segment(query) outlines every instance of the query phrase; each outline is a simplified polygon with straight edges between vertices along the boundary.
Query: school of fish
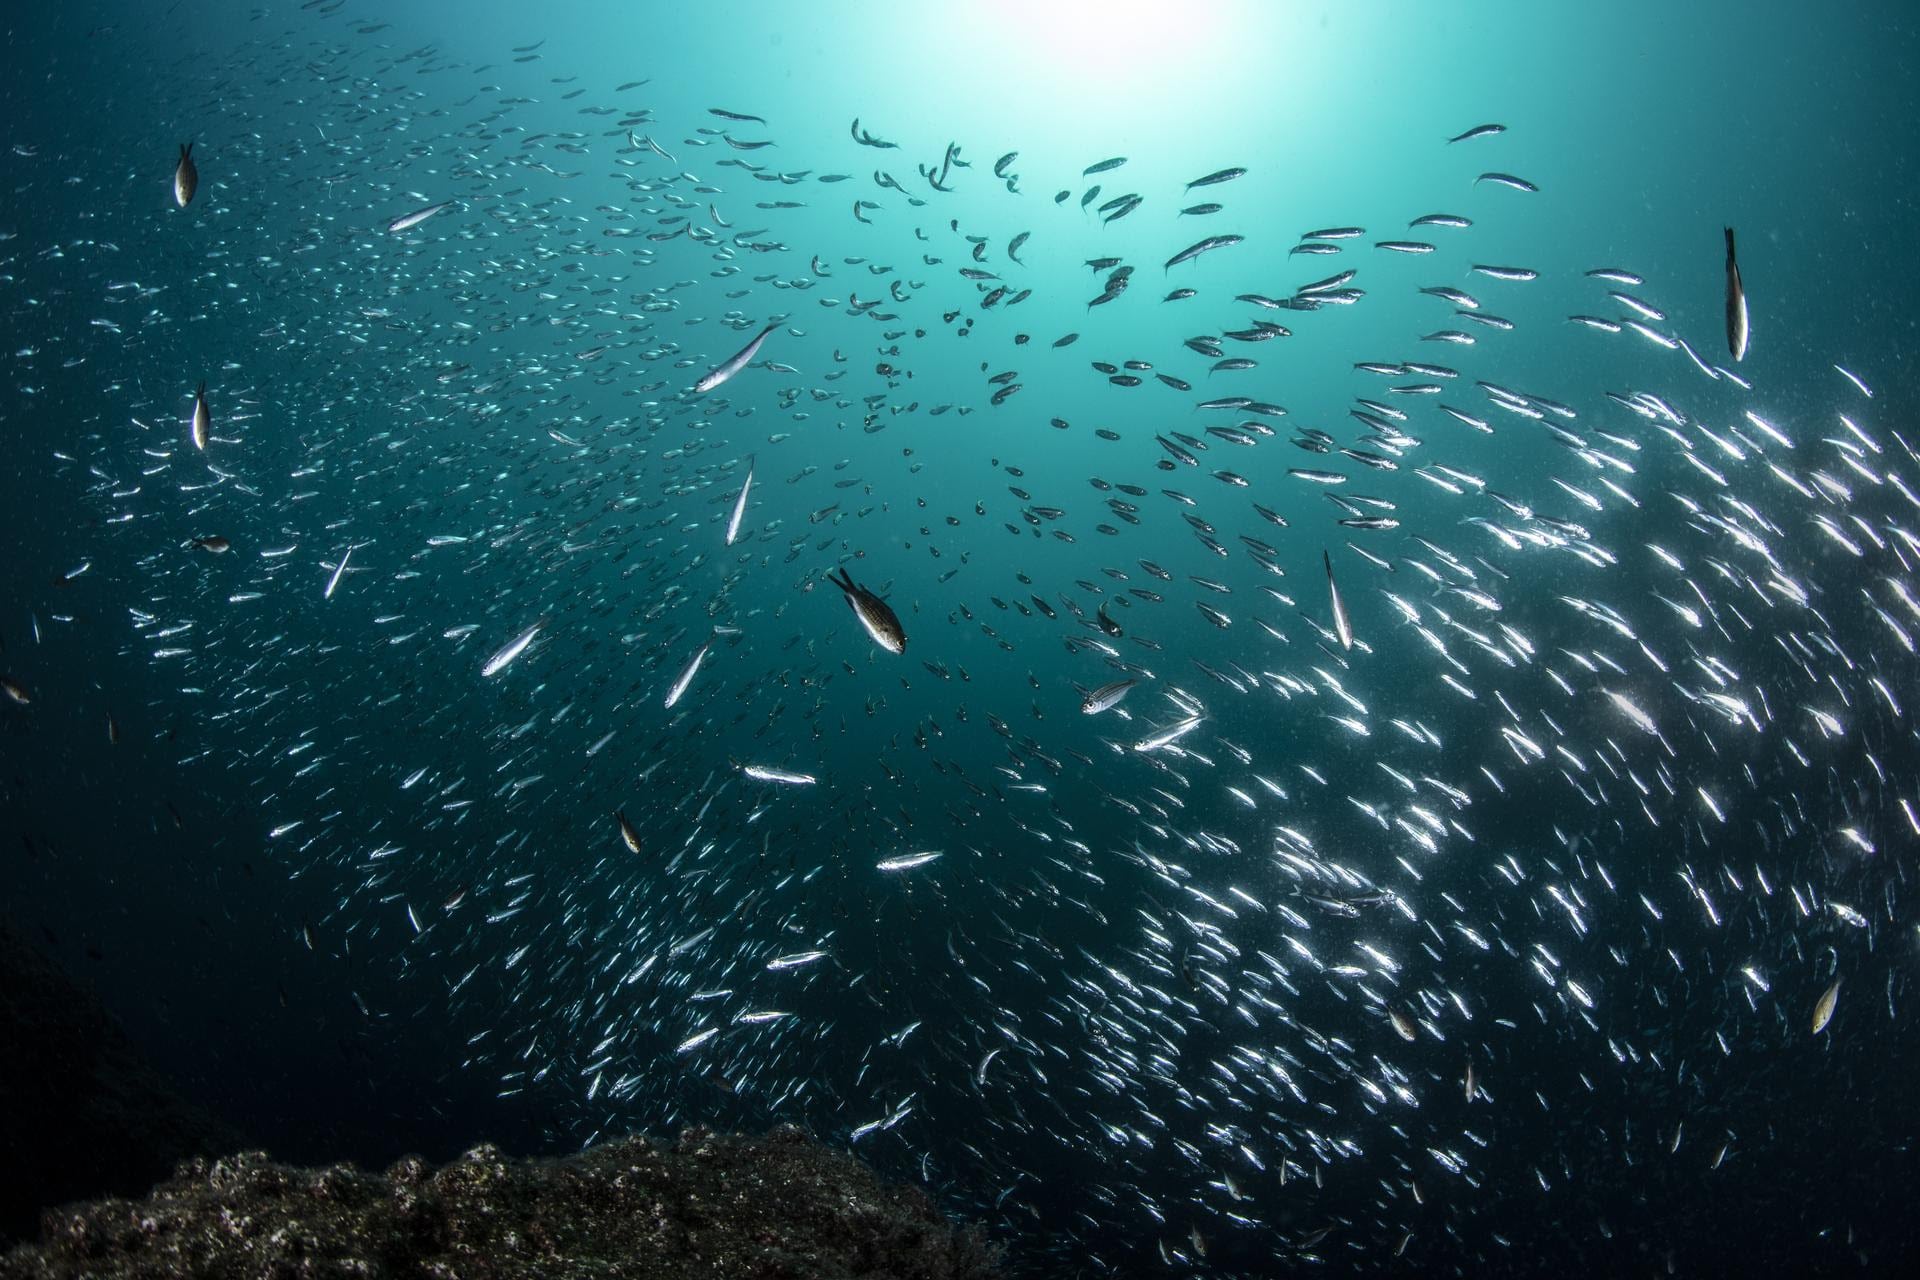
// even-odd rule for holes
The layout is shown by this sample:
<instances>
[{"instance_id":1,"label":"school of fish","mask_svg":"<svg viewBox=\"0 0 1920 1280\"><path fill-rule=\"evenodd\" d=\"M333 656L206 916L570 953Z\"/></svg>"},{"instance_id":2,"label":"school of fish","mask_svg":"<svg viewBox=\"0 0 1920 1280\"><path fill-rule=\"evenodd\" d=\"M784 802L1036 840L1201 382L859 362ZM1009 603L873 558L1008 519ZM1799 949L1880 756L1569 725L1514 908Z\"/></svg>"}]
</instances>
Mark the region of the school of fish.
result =
<instances>
[{"instance_id":1,"label":"school of fish","mask_svg":"<svg viewBox=\"0 0 1920 1280\"><path fill-rule=\"evenodd\" d=\"M371 1020L430 1003L466 1046L456 1068L546 1104L571 1140L683 1123L804 1124L1083 1275L1263 1257L1379 1268L1500 1255L1475 1218L1487 1195L1569 1196L1588 1148L1537 1141L1543 1113L1626 1161L1683 1160L1703 1178L1764 1138L1717 1113L1712 1082L1757 1041L1808 1059L1897 1019L1904 961L1876 938L1913 927L1886 866L1920 834L1906 711L1920 668L1920 455L1861 374L1834 363L1816 406L1767 382L1786 313L1755 256L1751 300L1723 220L1698 226L1698 271L1660 280L1614 262L1515 262L1475 224L1509 201L1553 201L1515 155L1526 121L1434 131L1452 176L1423 209L1351 208L1322 188L1312 223L1234 201L1255 160L1221 155L1170 185L1114 154L1023 189L1018 139L931 140L870 110L822 154L794 154L738 87L705 111L532 70L535 45L484 71L346 32L283 57L286 84L406 82L410 93L339 98L330 127L276 144L258 123L153 144L154 237L247 264L248 289L198 297L251 345L207 350L167 321L188 306L91 242L66 249L62 288L145 372L115 383L112 411L40 449L88 517L48 618L84 591L121 593L122 653L182 706L182 771L245 778L263 843L313 901L288 942L392 979L354 994ZM87 699L41 679L19 643L6 650L3 709L45 720ZM558 98L577 127L529 134L518 108ZM1135 262L1107 248L1121 221L1155 246ZM1648 1090L1692 1082L1687 1108L1645 1105Z\"/></svg>"}]
</instances>

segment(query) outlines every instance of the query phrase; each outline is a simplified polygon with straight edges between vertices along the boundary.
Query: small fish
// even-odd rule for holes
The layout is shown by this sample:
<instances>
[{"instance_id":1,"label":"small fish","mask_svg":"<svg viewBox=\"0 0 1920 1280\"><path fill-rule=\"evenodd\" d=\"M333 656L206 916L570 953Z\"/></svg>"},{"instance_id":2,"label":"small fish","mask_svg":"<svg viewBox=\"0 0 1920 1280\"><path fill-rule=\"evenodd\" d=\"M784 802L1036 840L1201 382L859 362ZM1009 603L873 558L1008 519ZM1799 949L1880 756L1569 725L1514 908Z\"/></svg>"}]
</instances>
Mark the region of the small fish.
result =
<instances>
[{"instance_id":1,"label":"small fish","mask_svg":"<svg viewBox=\"0 0 1920 1280\"><path fill-rule=\"evenodd\" d=\"M906 637L896 614L880 597L855 583L848 572L842 567L839 580L829 574L829 580L839 587L861 625L878 645L889 652L898 655L904 652Z\"/></svg>"},{"instance_id":2,"label":"small fish","mask_svg":"<svg viewBox=\"0 0 1920 1280\"><path fill-rule=\"evenodd\" d=\"M481 673L483 677L490 677L505 669L509 665L525 650L545 624L544 620L534 624L513 640L493 654L483 667Z\"/></svg>"},{"instance_id":3,"label":"small fish","mask_svg":"<svg viewBox=\"0 0 1920 1280\"><path fill-rule=\"evenodd\" d=\"M1100 686L1087 694L1082 704L1083 713L1089 715L1098 714L1117 705L1138 682L1134 679L1124 679Z\"/></svg>"},{"instance_id":4,"label":"small fish","mask_svg":"<svg viewBox=\"0 0 1920 1280\"><path fill-rule=\"evenodd\" d=\"M1086 168L1083 172L1083 176L1089 176L1110 171L1118 168L1127 162L1127 157L1113 157L1096 163Z\"/></svg>"},{"instance_id":5,"label":"small fish","mask_svg":"<svg viewBox=\"0 0 1920 1280\"><path fill-rule=\"evenodd\" d=\"M1328 552L1323 549L1323 557L1336 633L1344 650L1352 650L1354 638L1350 623L1338 591Z\"/></svg>"},{"instance_id":6,"label":"small fish","mask_svg":"<svg viewBox=\"0 0 1920 1280\"><path fill-rule=\"evenodd\" d=\"M1481 182L1490 182L1528 193L1536 193L1540 190L1536 184L1513 175L1497 172L1486 172L1475 179L1475 185Z\"/></svg>"},{"instance_id":7,"label":"small fish","mask_svg":"<svg viewBox=\"0 0 1920 1280\"><path fill-rule=\"evenodd\" d=\"M32 701L32 696L23 686L9 678L0 677L0 692L4 693L7 698L16 704L22 706L30 705Z\"/></svg>"},{"instance_id":8,"label":"small fish","mask_svg":"<svg viewBox=\"0 0 1920 1280\"><path fill-rule=\"evenodd\" d=\"M631 852L637 854L642 853L642 845L640 835L623 812L617 809L614 815L622 841Z\"/></svg>"},{"instance_id":9,"label":"small fish","mask_svg":"<svg viewBox=\"0 0 1920 1280\"><path fill-rule=\"evenodd\" d=\"M711 647L712 641L710 637L696 652L669 689L664 701L664 708L671 709L681 699L692 682Z\"/></svg>"},{"instance_id":10,"label":"small fish","mask_svg":"<svg viewBox=\"0 0 1920 1280\"><path fill-rule=\"evenodd\" d=\"M1247 171L1244 167L1230 167L1213 172L1186 184L1187 190L1224 183L1245 175Z\"/></svg>"},{"instance_id":11,"label":"small fish","mask_svg":"<svg viewBox=\"0 0 1920 1280\"><path fill-rule=\"evenodd\" d=\"M335 566L323 593L323 599L331 599L341 580L347 567L353 548L351 543Z\"/></svg>"},{"instance_id":12,"label":"small fish","mask_svg":"<svg viewBox=\"0 0 1920 1280\"><path fill-rule=\"evenodd\" d=\"M394 219L387 226L387 232L399 234L419 225L436 214L452 206L456 202L449 200L419 209Z\"/></svg>"},{"instance_id":13,"label":"small fish","mask_svg":"<svg viewBox=\"0 0 1920 1280\"><path fill-rule=\"evenodd\" d=\"M1156 733L1134 744L1134 751L1144 754L1159 750L1176 742L1201 724L1205 718L1199 715L1191 715Z\"/></svg>"},{"instance_id":14,"label":"small fish","mask_svg":"<svg viewBox=\"0 0 1920 1280\"><path fill-rule=\"evenodd\" d=\"M813 775L794 772L769 766L754 764L741 765L743 775L753 780L784 785L802 786L816 784L817 778Z\"/></svg>"},{"instance_id":15,"label":"small fish","mask_svg":"<svg viewBox=\"0 0 1920 1280\"><path fill-rule=\"evenodd\" d=\"M191 417L190 430L190 437L196 449L204 452L210 437L210 412L206 398L206 385L204 381L199 384Z\"/></svg>"},{"instance_id":16,"label":"small fish","mask_svg":"<svg viewBox=\"0 0 1920 1280\"><path fill-rule=\"evenodd\" d=\"M1502 124L1490 123L1476 126L1460 134L1448 139L1449 144L1495 135L1506 131L1506 126Z\"/></svg>"},{"instance_id":17,"label":"small fish","mask_svg":"<svg viewBox=\"0 0 1920 1280\"><path fill-rule=\"evenodd\" d=\"M196 164L192 158L193 143L180 144L178 162L173 179L173 193L177 206L183 209L189 205L196 193L199 180Z\"/></svg>"},{"instance_id":18,"label":"small fish","mask_svg":"<svg viewBox=\"0 0 1920 1280\"><path fill-rule=\"evenodd\" d=\"M1841 981L1837 979L1819 998L1814 1008L1811 1021L1811 1034L1818 1035L1827 1027L1834 1012Z\"/></svg>"},{"instance_id":19,"label":"small fish","mask_svg":"<svg viewBox=\"0 0 1920 1280\"><path fill-rule=\"evenodd\" d=\"M926 865L943 856L939 851L926 851L907 854L885 859L876 864L876 869L883 872L890 873L908 870Z\"/></svg>"},{"instance_id":20,"label":"small fish","mask_svg":"<svg viewBox=\"0 0 1920 1280\"><path fill-rule=\"evenodd\" d=\"M205 535L196 537L191 540L191 547L217 554L225 553L230 550L231 544L229 539L220 535Z\"/></svg>"},{"instance_id":21,"label":"small fish","mask_svg":"<svg viewBox=\"0 0 1920 1280\"><path fill-rule=\"evenodd\" d=\"M700 379L693 388L695 394L704 394L713 390L735 376L753 359L768 336L779 326L775 323L767 325L743 348Z\"/></svg>"},{"instance_id":22,"label":"small fish","mask_svg":"<svg viewBox=\"0 0 1920 1280\"><path fill-rule=\"evenodd\" d=\"M747 475L731 512L726 531L725 544L730 547L736 541L746 508L754 474L754 462L750 456Z\"/></svg>"},{"instance_id":23,"label":"small fish","mask_svg":"<svg viewBox=\"0 0 1920 1280\"><path fill-rule=\"evenodd\" d=\"M1735 363L1742 361L1748 349L1750 336L1748 307L1739 268L1736 259L1734 230L1730 227L1724 228L1726 251L1726 295L1725 310L1727 342Z\"/></svg>"}]
</instances>

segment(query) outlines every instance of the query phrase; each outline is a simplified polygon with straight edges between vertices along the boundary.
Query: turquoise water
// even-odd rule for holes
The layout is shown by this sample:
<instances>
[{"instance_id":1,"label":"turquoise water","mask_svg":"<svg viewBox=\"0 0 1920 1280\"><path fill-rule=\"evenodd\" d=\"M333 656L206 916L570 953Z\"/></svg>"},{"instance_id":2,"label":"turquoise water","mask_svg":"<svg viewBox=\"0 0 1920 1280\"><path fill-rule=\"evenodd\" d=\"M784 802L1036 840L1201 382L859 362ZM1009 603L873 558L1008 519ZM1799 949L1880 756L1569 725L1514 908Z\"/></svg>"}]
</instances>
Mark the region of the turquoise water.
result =
<instances>
[{"instance_id":1,"label":"turquoise water","mask_svg":"<svg viewBox=\"0 0 1920 1280\"><path fill-rule=\"evenodd\" d=\"M307 1160L449 1154L482 1137L548 1151L635 1129L799 1123L992 1226L1038 1274L1496 1269L1890 1265L1914 1243L1900 1207L1912 1114L1890 1073L1914 1035L1906 864L1915 834L1912 401L1913 19L1897 5L1809 20L1789 6L647 6L98 6L12 17L1 258L13 455L4 574L9 908L93 978L147 1050L276 1153ZM905 653L880 648L827 579L842 566L898 614ZM1722 227L1736 227L1752 348L1732 358ZM769 325L757 358L705 396L690 388ZM181 209L169 184L190 139L199 188ZM1086 690L1137 679L1117 708L1083 715ZM188 421L204 380L212 431L197 448ZM1243 239L1166 266L1205 235Z\"/></svg>"}]
</instances>

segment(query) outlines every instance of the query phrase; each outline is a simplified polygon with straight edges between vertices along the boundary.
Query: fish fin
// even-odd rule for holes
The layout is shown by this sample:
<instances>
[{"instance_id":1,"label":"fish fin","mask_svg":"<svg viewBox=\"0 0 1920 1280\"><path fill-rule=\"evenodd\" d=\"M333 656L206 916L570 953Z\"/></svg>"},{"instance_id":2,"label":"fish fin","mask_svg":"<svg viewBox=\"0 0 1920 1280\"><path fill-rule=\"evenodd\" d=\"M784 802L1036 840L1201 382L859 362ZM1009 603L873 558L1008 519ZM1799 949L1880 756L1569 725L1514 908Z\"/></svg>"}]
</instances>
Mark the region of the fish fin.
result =
<instances>
[{"instance_id":1,"label":"fish fin","mask_svg":"<svg viewBox=\"0 0 1920 1280\"><path fill-rule=\"evenodd\" d=\"M180 145L180 152L181 160L190 160L193 143L189 142Z\"/></svg>"}]
</instances>

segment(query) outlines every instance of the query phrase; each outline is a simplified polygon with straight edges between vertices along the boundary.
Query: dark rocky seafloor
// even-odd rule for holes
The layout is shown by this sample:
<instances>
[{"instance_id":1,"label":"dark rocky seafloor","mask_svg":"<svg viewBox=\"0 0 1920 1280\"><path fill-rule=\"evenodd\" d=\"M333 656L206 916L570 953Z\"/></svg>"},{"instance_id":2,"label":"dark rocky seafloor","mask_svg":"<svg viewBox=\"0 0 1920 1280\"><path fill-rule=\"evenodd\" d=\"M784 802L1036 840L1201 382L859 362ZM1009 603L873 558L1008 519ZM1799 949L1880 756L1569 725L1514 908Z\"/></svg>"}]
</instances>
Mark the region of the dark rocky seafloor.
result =
<instances>
[{"instance_id":1,"label":"dark rocky seafloor","mask_svg":"<svg viewBox=\"0 0 1920 1280\"><path fill-rule=\"evenodd\" d=\"M86 986L73 980L29 938L0 920L0 1108L0 1246L31 1234L40 1208L80 1197L143 1192L187 1156L235 1150L245 1141L237 1131L181 1097L142 1057L97 996Z\"/></svg>"},{"instance_id":2,"label":"dark rocky seafloor","mask_svg":"<svg viewBox=\"0 0 1920 1280\"><path fill-rule=\"evenodd\" d=\"M792 1129L753 1139L690 1129L673 1145L632 1137L559 1158L515 1160L484 1144L438 1169L412 1156L377 1174L342 1165L317 1170L276 1163L265 1153L230 1154L245 1143L239 1133L178 1096L142 1058L99 999L17 931L0 925L0 1252L39 1228L40 1239L0 1253L0 1278L336 1277L483 1280L492 1277L722 1277L732 1280L970 1280L1001 1275L999 1254L975 1228L956 1228L916 1188L885 1185L861 1163Z\"/></svg>"},{"instance_id":3,"label":"dark rocky seafloor","mask_svg":"<svg viewBox=\"0 0 1920 1280\"><path fill-rule=\"evenodd\" d=\"M0 1256L0 1280L157 1277L342 1277L483 1280L512 1277L721 1277L730 1280L827 1280L833 1278L968 1280L1002 1275L997 1251L973 1228L955 1228L918 1189L883 1184L863 1165L792 1130L752 1139L692 1129L671 1146L631 1137L561 1158L512 1160L486 1144L437 1169L412 1156L377 1174L340 1166L314 1170L277 1164L262 1152L188 1161L143 1200L108 1199L45 1211L41 1241Z\"/></svg>"}]
</instances>

